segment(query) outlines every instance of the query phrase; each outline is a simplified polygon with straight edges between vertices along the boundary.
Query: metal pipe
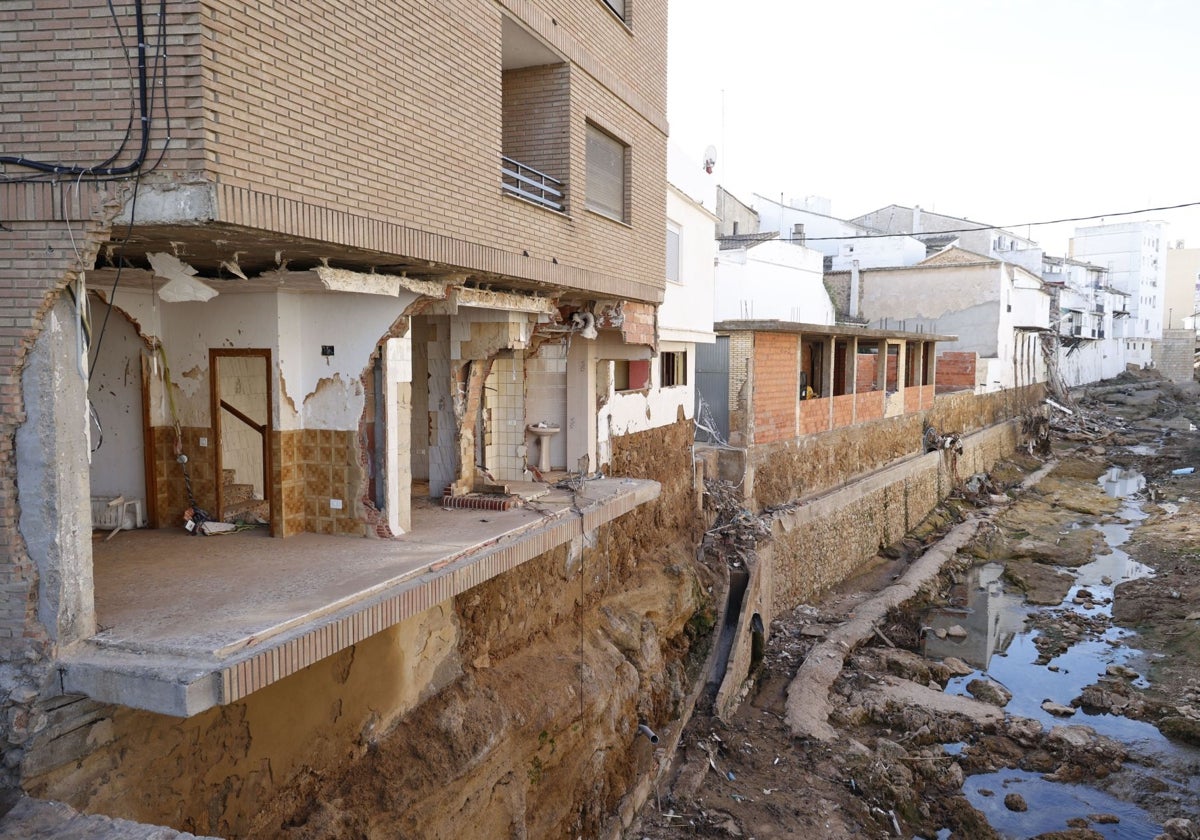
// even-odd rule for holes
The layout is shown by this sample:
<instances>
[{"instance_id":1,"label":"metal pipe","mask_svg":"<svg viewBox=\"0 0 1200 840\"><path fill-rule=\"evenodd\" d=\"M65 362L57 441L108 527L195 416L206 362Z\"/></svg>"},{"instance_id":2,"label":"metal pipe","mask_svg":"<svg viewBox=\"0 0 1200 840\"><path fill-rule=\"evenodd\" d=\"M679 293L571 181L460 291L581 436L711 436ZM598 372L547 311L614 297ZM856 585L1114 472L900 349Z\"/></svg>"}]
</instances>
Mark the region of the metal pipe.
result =
<instances>
[{"instance_id":1,"label":"metal pipe","mask_svg":"<svg viewBox=\"0 0 1200 840\"><path fill-rule=\"evenodd\" d=\"M658 736L645 724L640 723L638 727L638 733L645 736L651 743L656 745L660 742Z\"/></svg>"}]
</instances>

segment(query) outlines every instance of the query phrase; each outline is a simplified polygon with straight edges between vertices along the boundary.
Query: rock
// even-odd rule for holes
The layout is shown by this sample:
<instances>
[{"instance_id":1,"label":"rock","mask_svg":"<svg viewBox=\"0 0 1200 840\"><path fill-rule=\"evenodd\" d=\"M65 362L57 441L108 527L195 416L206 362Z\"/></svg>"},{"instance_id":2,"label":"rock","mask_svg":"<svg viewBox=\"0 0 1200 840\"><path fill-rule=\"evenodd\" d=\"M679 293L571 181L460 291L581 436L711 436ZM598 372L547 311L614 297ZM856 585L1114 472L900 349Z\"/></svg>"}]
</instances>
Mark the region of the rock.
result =
<instances>
[{"instance_id":1,"label":"rock","mask_svg":"<svg viewBox=\"0 0 1200 840\"><path fill-rule=\"evenodd\" d=\"M1071 748L1080 749L1088 746L1094 740L1095 732L1091 727L1075 725L1061 725L1053 727L1047 737L1051 744Z\"/></svg>"},{"instance_id":2,"label":"rock","mask_svg":"<svg viewBox=\"0 0 1200 840\"><path fill-rule=\"evenodd\" d=\"M967 676L973 673L975 669L964 661L956 657L947 657L942 660L942 664L947 668L952 676Z\"/></svg>"},{"instance_id":3,"label":"rock","mask_svg":"<svg viewBox=\"0 0 1200 840\"><path fill-rule=\"evenodd\" d=\"M1009 737L1023 746L1030 747L1039 741L1043 732L1043 726L1041 722L1035 719L1016 716L1009 716L1006 721L1005 729Z\"/></svg>"},{"instance_id":4,"label":"rock","mask_svg":"<svg viewBox=\"0 0 1200 840\"><path fill-rule=\"evenodd\" d=\"M1008 810L1016 812L1027 812L1028 806L1023 796L1017 793L1008 793L1004 799L1004 805Z\"/></svg>"},{"instance_id":5,"label":"rock","mask_svg":"<svg viewBox=\"0 0 1200 840\"><path fill-rule=\"evenodd\" d=\"M950 638L959 639L966 638L968 634L966 630L960 625L956 624L946 629L946 635Z\"/></svg>"},{"instance_id":6,"label":"rock","mask_svg":"<svg viewBox=\"0 0 1200 840\"><path fill-rule=\"evenodd\" d=\"M1012 699L1012 693L999 684L988 679L979 678L971 681L966 687L967 691L978 700L1002 708Z\"/></svg>"},{"instance_id":7,"label":"rock","mask_svg":"<svg viewBox=\"0 0 1200 840\"><path fill-rule=\"evenodd\" d=\"M1185 620L1200 620L1200 612L1194 612L1185 616Z\"/></svg>"},{"instance_id":8,"label":"rock","mask_svg":"<svg viewBox=\"0 0 1200 840\"><path fill-rule=\"evenodd\" d=\"M947 631L943 628L937 628L934 632L936 637L939 639L945 639L947 636Z\"/></svg>"},{"instance_id":9,"label":"rock","mask_svg":"<svg viewBox=\"0 0 1200 840\"><path fill-rule=\"evenodd\" d=\"M1113 579L1109 576L1106 575L1101 578L1102 585L1109 586L1113 584Z\"/></svg>"},{"instance_id":10,"label":"rock","mask_svg":"<svg viewBox=\"0 0 1200 840\"><path fill-rule=\"evenodd\" d=\"M1120 819L1117 815L1111 814L1092 814L1088 816L1089 821L1099 824L1120 824Z\"/></svg>"},{"instance_id":11,"label":"rock","mask_svg":"<svg viewBox=\"0 0 1200 840\"><path fill-rule=\"evenodd\" d=\"M1076 602L1083 600L1094 600L1094 595L1089 589L1082 588L1077 591L1075 598Z\"/></svg>"},{"instance_id":12,"label":"rock","mask_svg":"<svg viewBox=\"0 0 1200 840\"><path fill-rule=\"evenodd\" d=\"M1182 818L1167 819L1163 824L1165 835L1173 840L1200 840L1200 830L1190 819Z\"/></svg>"},{"instance_id":13,"label":"rock","mask_svg":"<svg viewBox=\"0 0 1200 840\"><path fill-rule=\"evenodd\" d=\"M1045 711L1056 716L1067 717L1074 715L1076 713L1076 709L1070 706L1065 706L1051 700L1044 700L1040 707Z\"/></svg>"},{"instance_id":14,"label":"rock","mask_svg":"<svg viewBox=\"0 0 1200 840\"><path fill-rule=\"evenodd\" d=\"M804 637L815 638L824 638L826 634L826 630L822 627L818 625L806 625L800 629L800 635Z\"/></svg>"},{"instance_id":15,"label":"rock","mask_svg":"<svg viewBox=\"0 0 1200 840\"><path fill-rule=\"evenodd\" d=\"M1112 676L1116 676L1131 680L1136 679L1141 675L1136 670L1120 665L1113 664L1106 667L1106 674Z\"/></svg>"}]
</instances>

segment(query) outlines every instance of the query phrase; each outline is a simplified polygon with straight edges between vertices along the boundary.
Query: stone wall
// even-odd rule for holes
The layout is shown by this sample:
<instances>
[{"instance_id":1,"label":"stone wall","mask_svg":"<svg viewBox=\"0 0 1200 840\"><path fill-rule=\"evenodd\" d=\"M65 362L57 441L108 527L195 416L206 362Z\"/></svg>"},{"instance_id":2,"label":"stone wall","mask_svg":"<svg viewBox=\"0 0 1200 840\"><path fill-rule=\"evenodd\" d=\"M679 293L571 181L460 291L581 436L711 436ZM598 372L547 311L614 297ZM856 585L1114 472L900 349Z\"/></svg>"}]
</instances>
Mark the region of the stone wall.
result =
<instances>
[{"instance_id":1,"label":"stone wall","mask_svg":"<svg viewBox=\"0 0 1200 840\"><path fill-rule=\"evenodd\" d=\"M921 521L949 492L958 479L986 470L1013 451L1018 441L1018 424L1010 421L966 437L962 457L935 451L896 465L800 506L776 520L772 540L760 547L756 570L769 564L773 599L770 610L775 614L813 600L847 578L882 547L895 542Z\"/></svg>"},{"instance_id":2,"label":"stone wall","mask_svg":"<svg viewBox=\"0 0 1200 840\"><path fill-rule=\"evenodd\" d=\"M1164 330L1162 341L1154 343L1154 365L1167 379L1175 383L1190 382L1195 378L1194 360L1196 347L1196 334L1194 330Z\"/></svg>"}]
</instances>

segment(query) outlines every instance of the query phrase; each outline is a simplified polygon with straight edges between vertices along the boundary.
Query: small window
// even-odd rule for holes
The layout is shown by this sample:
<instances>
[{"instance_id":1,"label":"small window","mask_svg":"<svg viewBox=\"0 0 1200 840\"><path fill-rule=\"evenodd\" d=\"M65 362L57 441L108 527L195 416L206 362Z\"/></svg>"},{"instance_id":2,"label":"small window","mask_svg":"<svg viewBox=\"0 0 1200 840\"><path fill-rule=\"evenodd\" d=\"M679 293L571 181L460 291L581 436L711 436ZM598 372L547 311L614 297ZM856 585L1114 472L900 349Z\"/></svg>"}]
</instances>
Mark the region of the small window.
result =
<instances>
[{"instance_id":1,"label":"small window","mask_svg":"<svg viewBox=\"0 0 1200 840\"><path fill-rule=\"evenodd\" d=\"M629 392L645 390L650 387L650 362L646 360L615 360L613 364L614 376L614 390L618 392Z\"/></svg>"},{"instance_id":2,"label":"small window","mask_svg":"<svg viewBox=\"0 0 1200 840\"><path fill-rule=\"evenodd\" d=\"M680 249L680 228L676 225L669 223L667 227L666 242L666 277L669 282L682 283L681 277L680 262L681 258Z\"/></svg>"},{"instance_id":3,"label":"small window","mask_svg":"<svg viewBox=\"0 0 1200 840\"><path fill-rule=\"evenodd\" d=\"M687 358L686 351L669 351L660 353L661 387L683 386L687 384Z\"/></svg>"},{"instance_id":4,"label":"small window","mask_svg":"<svg viewBox=\"0 0 1200 840\"><path fill-rule=\"evenodd\" d=\"M627 146L589 123L587 127L586 196L586 208L621 222L626 222L625 201L626 166Z\"/></svg>"},{"instance_id":5,"label":"small window","mask_svg":"<svg viewBox=\"0 0 1200 840\"><path fill-rule=\"evenodd\" d=\"M623 20L627 20L626 15L626 4L625 0L604 0L604 3L619 17Z\"/></svg>"}]
</instances>

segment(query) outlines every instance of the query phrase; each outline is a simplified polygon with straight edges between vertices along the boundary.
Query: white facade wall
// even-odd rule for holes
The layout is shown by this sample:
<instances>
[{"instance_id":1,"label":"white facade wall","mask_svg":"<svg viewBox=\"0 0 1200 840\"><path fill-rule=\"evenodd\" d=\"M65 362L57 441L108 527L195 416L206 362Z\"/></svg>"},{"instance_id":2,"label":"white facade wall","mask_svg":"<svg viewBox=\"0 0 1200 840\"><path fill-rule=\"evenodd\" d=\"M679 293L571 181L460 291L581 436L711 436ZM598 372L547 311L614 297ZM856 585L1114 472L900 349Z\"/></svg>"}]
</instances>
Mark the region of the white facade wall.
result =
<instances>
[{"instance_id":1,"label":"white facade wall","mask_svg":"<svg viewBox=\"0 0 1200 840\"><path fill-rule=\"evenodd\" d=\"M1165 313L1167 248L1166 223L1147 221L1077 228L1072 241L1072 256L1109 269L1109 284L1129 294L1130 336L1137 339L1140 348L1141 339L1151 342L1161 340ZM1149 363L1151 356L1147 355L1143 363Z\"/></svg>"},{"instance_id":2,"label":"white facade wall","mask_svg":"<svg viewBox=\"0 0 1200 840\"><path fill-rule=\"evenodd\" d=\"M772 240L752 247L718 252L714 317L715 321L752 319L767 320L781 320L828 325L834 324L834 309L823 282L823 256L820 252L786 242Z\"/></svg>"},{"instance_id":3,"label":"white facade wall","mask_svg":"<svg viewBox=\"0 0 1200 840\"><path fill-rule=\"evenodd\" d=\"M861 268L886 267L915 265L927 257L925 244L912 237L889 237L869 238L870 231L858 225L802 207L784 205L755 193L755 208L759 214L761 232L779 232L781 239L791 240L796 223L804 225L805 246L833 259L832 270L849 270L856 259Z\"/></svg>"},{"instance_id":4,"label":"white facade wall","mask_svg":"<svg viewBox=\"0 0 1200 840\"><path fill-rule=\"evenodd\" d=\"M678 188L669 185L667 195L667 222L679 235L679 282L667 282L663 302L658 309L658 327L660 340L714 343L715 337L712 328L714 322L715 262L717 254L717 243L713 233L717 217Z\"/></svg>"}]
</instances>

